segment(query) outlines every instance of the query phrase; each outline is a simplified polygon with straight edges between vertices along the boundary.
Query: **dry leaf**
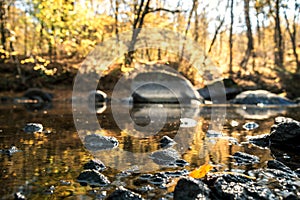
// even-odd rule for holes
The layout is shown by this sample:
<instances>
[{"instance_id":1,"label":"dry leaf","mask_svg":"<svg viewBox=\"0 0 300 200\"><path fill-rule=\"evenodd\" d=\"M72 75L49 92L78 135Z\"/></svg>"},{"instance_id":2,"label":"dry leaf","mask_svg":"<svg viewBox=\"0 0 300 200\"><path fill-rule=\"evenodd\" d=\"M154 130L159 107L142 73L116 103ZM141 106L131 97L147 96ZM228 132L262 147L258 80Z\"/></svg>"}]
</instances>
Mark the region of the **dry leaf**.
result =
<instances>
[{"instance_id":1,"label":"dry leaf","mask_svg":"<svg viewBox=\"0 0 300 200\"><path fill-rule=\"evenodd\" d=\"M213 167L209 164L205 164L203 165L189 173L189 177L190 176L194 178L199 178L197 179L201 178L205 177L205 176Z\"/></svg>"}]
</instances>

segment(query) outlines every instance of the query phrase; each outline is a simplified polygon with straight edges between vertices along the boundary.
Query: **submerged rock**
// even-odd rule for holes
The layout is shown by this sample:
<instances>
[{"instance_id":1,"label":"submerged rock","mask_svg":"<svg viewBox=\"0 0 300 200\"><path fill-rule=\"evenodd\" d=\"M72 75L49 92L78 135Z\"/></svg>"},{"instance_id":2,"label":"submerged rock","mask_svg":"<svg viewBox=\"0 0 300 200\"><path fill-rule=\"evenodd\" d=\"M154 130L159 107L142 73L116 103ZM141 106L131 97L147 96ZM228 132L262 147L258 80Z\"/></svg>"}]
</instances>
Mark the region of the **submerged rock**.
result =
<instances>
[{"instance_id":1,"label":"submerged rock","mask_svg":"<svg viewBox=\"0 0 300 200\"><path fill-rule=\"evenodd\" d=\"M256 156L241 152L237 152L233 154L232 159L233 157L236 161L238 165L249 165L257 163L259 163L259 158Z\"/></svg>"},{"instance_id":2,"label":"submerged rock","mask_svg":"<svg viewBox=\"0 0 300 200\"><path fill-rule=\"evenodd\" d=\"M231 103L235 104L239 104L258 105L291 105L295 104L294 102L286 98L275 94L265 90L255 90L251 91L246 91L241 93L235 97L236 98L232 100Z\"/></svg>"},{"instance_id":3,"label":"submerged rock","mask_svg":"<svg viewBox=\"0 0 300 200\"><path fill-rule=\"evenodd\" d=\"M175 188L174 193L174 200L186 200L205 199L211 199L210 196L210 192L211 192L207 185L200 180L195 179L190 177L184 177L179 180Z\"/></svg>"},{"instance_id":4,"label":"submerged rock","mask_svg":"<svg viewBox=\"0 0 300 200\"><path fill-rule=\"evenodd\" d=\"M192 84L188 80L182 76L178 74L164 71L154 71L150 72L139 73L133 80L131 86L133 101L135 103L185 103L189 104L194 100L201 102L203 101L198 92L194 89Z\"/></svg>"},{"instance_id":5,"label":"submerged rock","mask_svg":"<svg viewBox=\"0 0 300 200\"><path fill-rule=\"evenodd\" d=\"M135 193L121 186L121 187L118 188L108 196L107 200L143 200L143 199L140 194Z\"/></svg>"},{"instance_id":6,"label":"submerged rock","mask_svg":"<svg viewBox=\"0 0 300 200\"><path fill-rule=\"evenodd\" d=\"M104 170L105 168L106 170L106 166L102 163L103 162L97 159L91 159L90 161L85 164L84 164L83 168L86 169L95 170L100 172Z\"/></svg>"},{"instance_id":7,"label":"submerged rock","mask_svg":"<svg viewBox=\"0 0 300 200\"><path fill-rule=\"evenodd\" d=\"M84 140L84 144L87 149L94 151L103 150L112 149L118 146L119 143L117 139L113 137L107 136L103 136L95 134L91 134L93 135L87 135Z\"/></svg>"},{"instance_id":8,"label":"submerged rock","mask_svg":"<svg viewBox=\"0 0 300 200\"><path fill-rule=\"evenodd\" d=\"M87 170L83 170L80 174L77 179L78 182L83 185L98 186L106 186L111 183L110 182L107 178L107 177L102 174L98 171L94 170L89 170L89 169Z\"/></svg>"},{"instance_id":9,"label":"submerged rock","mask_svg":"<svg viewBox=\"0 0 300 200\"><path fill-rule=\"evenodd\" d=\"M28 99L37 101L37 103L48 102L52 102L53 96L52 94L45 92L40 89L36 88L30 88L32 89L28 89L24 94L23 97Z\"/></svg>"},{"instance_id":10,"label":"submerged rock","mask_svg":"<svg viewBox=\"0 0 300 200\"><path fill-rule=\"evenodd\" d=\"M30 123L26 124L23 130L25 131L23 132L29 133L42 132L43 130L43 125L39 123Z\"/></svg>"}]
</instances>

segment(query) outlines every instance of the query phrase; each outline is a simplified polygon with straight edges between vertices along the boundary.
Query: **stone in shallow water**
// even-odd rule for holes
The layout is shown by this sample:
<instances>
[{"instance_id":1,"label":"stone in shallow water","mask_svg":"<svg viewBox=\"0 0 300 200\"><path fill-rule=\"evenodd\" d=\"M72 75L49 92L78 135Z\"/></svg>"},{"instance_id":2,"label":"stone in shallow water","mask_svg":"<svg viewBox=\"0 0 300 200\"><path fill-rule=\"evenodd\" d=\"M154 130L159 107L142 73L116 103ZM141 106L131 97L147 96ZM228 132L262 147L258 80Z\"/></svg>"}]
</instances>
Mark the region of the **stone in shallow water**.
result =
<instances>
[{"instance_id":1,"label":"stone in shallow water","mask_svg":"<svg viewBox=\"0 0 300 200\"><path fill-rule=\"evenodd\" d=\"M39 123L30 123L26 124L23 130L25 131L23 132L29 133L42 132L43 130L43 125Z\"/></svg>"},{"instance_id":2,"label":"stone in shallow water","mask_svg":"<svg viewBox=\"0 0 300 200\"><path fill-rule=\"evenodd\" d=\"M174 200L186 200L205 199L210 199L210 190L205 183L204 183L200 180L195 179L190 177L184 177L179 180L175 188L174 193Z\"/></svg>"},{"instance_id":3,"label":"stone in shallow water","mask_svg":"<svg viewBox=\"0 0 300 200\"><path fill-rule=\"evenodd\" d=\"M26 200L26 199L25 195L20 192L18 192L14 194L14 200Z\"/></svg>"},{"instance_id":4,"label":"stone in shallow water","mask_svg":"<svg viewBox=\"0 0 300 200\"><path fill-rule=\"evenodd\" d=\"M259 127L259 125L257 123L253 122L247 122L247 123L243 125L243 128L247 130L253 130Z\"/></svg>"},{"instance_id":5,"label":"stone in shallow water","mask_svg":"<svg viewBox=\"0 0 300 200\"><path fill-rule=\"evenodd\" d=\"M103 162L97 159L91 159L90 161L85 164L84 164L83 168L86 169L91 169L91 170L93 169L100 172L104 170L105 168L106 170L106 166L102 163Z\"/></svg>"},{"instance_id":6,"label":"stone in shallow water","mask_svg":"<svg viewBox=\"0 0 300 200\"><path fill-rule=\"evenodd\" d=\"M83 170L80 174L77 179L78 182L83 185L98 186L107 186L111 182L107 179L108 178L99 172L95 170Z\"/></svg>"},{"instance_id":7,"label":"stone in shallow water","mask_svg":"<svg viewBox=\"0 0 300 200\"><path fill-rule=\"evenodd\" d=\"M133 101L135 103L191 103L193 99L203 103L203 101L198 92L194 89L192 84L185 78L179 74L174 72L169 72L161 70L162 71L152 71L140 73L134 77L131 86Z\"/></svg>"},{"instance_id":8,"label":"stone in shallow water","mask_svg":"<svg viewBox=\"0 0 300 200\"><path fill-rule=\"evenodd\" d=\"M259 163L259 158L256 156L241 152L237 152L233 154L232 158L234 158L236 160L237 164L242 165L250 165L255 163Z\"/></svg>"},{"instance_id":9,"label":"stone in shallow water","mask_svg":"<svg viewBox=\"0 0 300 200\"><path fill-rule=\"evenodd\" d=\"M241 93L235 97L236 98L232 100L231 103L238 104L259 105L291 105L295 104L294 102L286 98L275 94L265 90L254 90L252 91L246 91Z\"/></svg>"},{"instance_id":10,"label":"stone in shallow water","mask_svg":"<svg viewBox=\"0 0 300 200\"><path fill-rule=\"evenodd\" d=\"M154 162L160 165L170 166L174 166L176 164L176 160L179 160L180 158L180 157L178 153L175 149L168 148L168 149L156 151L151 154L150 157Z\"/></svg>"},{"instance_id":11,"label":"stone in shallow water","mask_svg":"<svg viewBox=\"0 0 300 200\"><path fill-rule=\"evenodd\" d=\"M84 144L87 149L94 151L103 150L112 149L118 146L119 143L117 139L113 137L97 135L98 134L93 134L91 135L87 135L84 140Z\"/></svg>"},{"instance_id":12,"label":"stone in shallow water","mask_svg":"<svg viewBox=\"0 0 300 200\"><path fill-rule=\"evenodd\" d=\"M143 199L140 194L135 193L121 186L121 187L118 188L108 196L107 200L143 200Z\"/></svg>"},{"instance_id":13,"label":"stone in shallow water","mask_svg":"<svg viewBox=\"0 0 300 200\"><path fill-rule=\"evenodd\" d=\"M174 141L174 140L167 136L163 136L161 140L160 141L160 145L162 148L166 147L170 147L174 145L175 144L177 143Z\"/></svg>"}]
</instances>

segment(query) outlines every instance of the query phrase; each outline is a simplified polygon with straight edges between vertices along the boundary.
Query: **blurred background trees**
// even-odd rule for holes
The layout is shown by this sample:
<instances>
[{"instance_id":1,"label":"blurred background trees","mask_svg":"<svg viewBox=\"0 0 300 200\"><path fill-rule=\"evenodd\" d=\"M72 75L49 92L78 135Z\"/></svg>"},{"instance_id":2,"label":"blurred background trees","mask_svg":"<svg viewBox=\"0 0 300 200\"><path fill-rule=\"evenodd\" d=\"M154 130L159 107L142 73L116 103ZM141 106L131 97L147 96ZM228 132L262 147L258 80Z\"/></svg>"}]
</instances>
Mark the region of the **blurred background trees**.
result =
<instances>
[{"instance_id":1,"label":"blurred background trees","mask_svg":"<svg viewBox=\"0 0 300 200\"><path fill-rule=\"evenodd\" d=\"M114 36L118 39L119 33L129 30L145 27L160 27L170 29L193 39L215 62L223 71L225 76L272 76L276 83L278 74L300 74L299 56L300 52L300 18L300 3L296 0L233 0L223 1L219 0L211 1L192 0L188 1L179 0L175 1L159 0L136 0L132 1L126 0L0 0L0 63L14 63L21 75L23 66L31 62L36 70L41 70L49 75L56 72L47 67L53 63L59 63L68 67L77 67L94 47L106 39ZM131 63L133 59L151 61L167 60L171 57L160 49L147 49L140 52L132 52L125 56L124 62ZM128 49L134 49L134 38L139 34L138 30L132 34L132 42Z\"/></svg>"}]
</instances>

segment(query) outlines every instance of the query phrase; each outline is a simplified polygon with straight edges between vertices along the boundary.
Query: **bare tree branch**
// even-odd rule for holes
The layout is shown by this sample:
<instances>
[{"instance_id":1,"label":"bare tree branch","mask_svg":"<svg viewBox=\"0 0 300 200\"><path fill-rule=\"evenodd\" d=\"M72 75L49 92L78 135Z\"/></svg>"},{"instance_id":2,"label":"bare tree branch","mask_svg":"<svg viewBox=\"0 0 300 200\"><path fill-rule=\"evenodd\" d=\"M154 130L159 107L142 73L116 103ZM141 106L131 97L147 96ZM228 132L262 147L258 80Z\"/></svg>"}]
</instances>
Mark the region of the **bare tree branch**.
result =
<instances>
[{"instance_id":1,"label":"bare tree branch","mask_svg":"<svg viewBox=\"0 0 300 200\"><path fill-rule=\"evenodd\" d=\"M171 10L164 8L160 8L152 9L154 8L149 8L148 12L146 13L151 13L161 11L169 12L173 14L183 12L187 12L184 10L177 10L179 9L175 10Z\"/></svg>"}]
</instances>

